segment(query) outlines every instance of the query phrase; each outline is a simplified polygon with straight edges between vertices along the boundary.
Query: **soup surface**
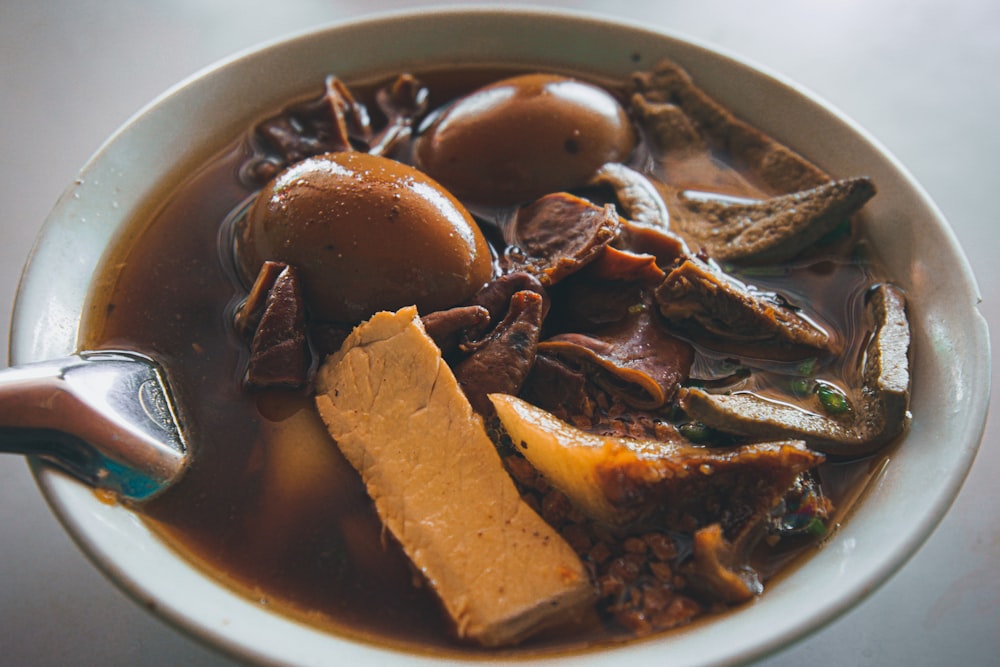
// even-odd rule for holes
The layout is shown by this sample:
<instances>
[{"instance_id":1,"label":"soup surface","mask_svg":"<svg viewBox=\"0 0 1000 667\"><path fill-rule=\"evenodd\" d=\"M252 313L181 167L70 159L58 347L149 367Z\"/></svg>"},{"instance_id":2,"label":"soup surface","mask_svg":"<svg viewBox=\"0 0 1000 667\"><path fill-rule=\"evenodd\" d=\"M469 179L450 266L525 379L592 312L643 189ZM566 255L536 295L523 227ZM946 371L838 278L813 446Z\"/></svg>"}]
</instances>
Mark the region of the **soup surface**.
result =
<instances>
[{"instance_id":1,"label":"soup surface","mask_svg":"<svg viewBox=\"0 0 1000 667\"><path fill-rule=\"evenodd\" d=\"M157 358L167 369L196 458L178 486L143 509L145 519L165 540L215 578L265 606L329 630L415 650L471 653L485 650L457 640L437 598L378 519L362 481L328 436L315 410L310 387L246 387L249 346L232 324L254 278L233 256L233 238L265 180L276 172L258 173L273 152L250 127L173 190L151 217L133 222L141 232L110 254L84 330L86 348L137 350ZM796 304L795 312L827 334L828 353L767 356L748 343L744 355L679 330L676 335L694 350L690 370L680 385L737 390L791 404L825 391L833 406L865 381L859 368L874 331L866 312L866 294L883 278L867 258L866 245L843 214L836 229L790 260L750 264L719 262L730 275L753 287L753 294L781 295L778 302ZM728 608L734 602L702 591L689 565L693 535L658 525L647 516L626 530L612 530L580 517L564 495L553 490L500 436L497 443L524 496L577 550L592 572L599 601L590 613L535 636L510 651L541 652L588 647L667 629ZM798 488L756 531L745 558L765 583L819 542L847 510L873 464L869 453L855 457L833 456L797 480ZM653 159L646 130L639 129L634 150L617 159L655 183L668 183L672 192L724 202L761 201L781 194L724 149L705 154L680 152ZM649 438L666 430L700 446L735 446L754 438L724 433L683 415L675 402L629 412L637 426L626 429L609 393L592 390L598 414L558 415L583 430ZM417 77L429 93L426 110L442 110L449 102L520 72L493 68L418 72ZM511 254L503 232L511 206L481 199L473 188L464 200L491 244L496 273ZM377 110L376 92L394 79L350 87L355 100L369 108L376 128L388 122ZM584 181L573 192L595 202L622 205L621 192ZM573 316L555 302L545 332L557 336ZM600 82L624 107L628 105L626 82ZM394 148L393 158L415 162L412 138ZM310 342L317 357L334 350L315 335ZM627 295L632 288L622 281L613 294ZM550 287L554 299L570 288ZM418 118L428 133L434 119ZM352 321L323 329L349 329Z\"/></svg>"}]
</instances>

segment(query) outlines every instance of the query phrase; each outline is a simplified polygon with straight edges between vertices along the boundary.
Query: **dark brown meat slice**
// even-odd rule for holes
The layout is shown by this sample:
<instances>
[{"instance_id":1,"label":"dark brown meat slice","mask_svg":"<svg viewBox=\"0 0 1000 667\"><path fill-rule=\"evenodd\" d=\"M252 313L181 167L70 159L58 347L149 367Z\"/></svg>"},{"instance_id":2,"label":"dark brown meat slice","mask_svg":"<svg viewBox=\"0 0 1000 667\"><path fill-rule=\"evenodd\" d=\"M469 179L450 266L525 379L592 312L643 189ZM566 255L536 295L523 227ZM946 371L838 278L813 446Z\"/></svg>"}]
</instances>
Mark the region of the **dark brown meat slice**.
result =
<instances>
[{"instance_id":1,"label":"dark brown meat slice","mask_svg":"<svg viewBox=\"0 0 1000 667\"><path fill-rule=\"evenodd\" d=\"M845 221L875 195L874 185L868 178L854 178L827 183L812 189L765 200L746 203L679 195L676 200L680 212L672 218L672 229L686 240L691 247L704 250L715 260L748 263L776 263L792 259Z\"/></svg>"},{"instance_id":2,"label":"dark brown meat slice","mask_svg":"<svg viewBox=\"0 0 1000 667\"><path fill-rule=\"evenodd\" d=\"M447 354L457 349L460 341L468 331L481 329L486 327L490 321L490 313L486 308L476 305L454 307L440 311L429 313L421 318L425 331L443 353Z\"/></svg>"},{"instance_id":3,"label":"dark brown meat slice","mask_svg":"<svg viewBox=\"0 0 1000 667\"><path fill-rule=\"evenodd\" d=\"M649 103L669 103L681 108L702 136L718 149L731 156L738 167L755 175L772 191L778 193L790 193L815 187L831 180L827 174L804 158L751 125L739 119L694 84L690 76L675 63L664 59L649 72L638 72L633 75L634 91Z\"/></svg>"},{"instance_id":4,"label":"dark brown meat slice","mask_svg":"<svg viewBox=\"0 0 1000 667\"><path fill-rule=\"evenodd\" d=\"M509 240L521 256L510 254L505 257L510 271L523 270L536 275L543 285L550 286L594 260L605 246L619 234L621 223L613 205L598 206L584 199L562 192L544 196L530 205L519 210L513 222Z\"/></svg>"},{"instance_id":5,"label":"dark brown meat slice","mask_svg":"<svg viewBox=\"0 0 1000 667\"><path fill-rule=\"evenodd\" d=\"M727 275L710 264L696 259L688 259L670 272L654 293L660 312L672 326L707 347L738 355L793 359L829 351L830 338L827 333L799 315L776 297L758 292Z\"/></svg>"},{"instance_id":6,"label":"dark brown meat slice","mask_svg":"<svg viewBox=\"0 0 1000 667\"><path fill-rule=\"evenodd\" d=\"M482 415L491 416L494 410L486 395L493 392L517 393L524 383L534 362L544 314L542 296L534 291L523 290L512 295L505 319L498 324L486 339L478 342L472 354L455 365L454 372L460 386L475 410Z\"/></svg>"},{"instance_id":7,"label":"dark brown meat slice","mask_svg":"<svg viewBox=\"0 0 1000 667\"><path fill-rule=\"evenodd\" d=\"M614 247L635 253L653 255L656 259L656 263L662 267L669 267L686 257L693 255L682 238L668 229L642 224L636 224L626 220L619 236L615 241Z\"/></svg>"},{"instance_id":8,"label":"dark brown meat slice","mask_svg":"<svg viewBox=\"0 0 1000 667\"><path fill-rule=\"evenodd\" d=\"M863 385L856 393L853 410L842 420L749 393L713 394L694 388L681 390L680 403L689 416L721 431L756 438L802 438L811 448L830 454L849 456L861 456L874 452L899 435L908 422L910 332L905 310L905 298L898 288L883 284L874 288L869 297L869 310L874 323L874 332L866 350L862 373Z\"/></svg>"},{"instance_id":9,"label":"dark brown meat slice","mask_svg":"<svg viewBox=\"0 0 1000 667\"><path fill-rule=\"evenodd\" d=\"M470 300L467 305L482 307L487 311L488 317L486 321L470 329L463 343L464 352L474 349L478 340L484 338L491 327L495 327L505 317L513 295L519 291L534 291L543 297L543 319L549 309L550 303L545 289L536 276L524 271L515 271L499 276L482 287Z\"/></svg>"},{"instance_id":10,"label":"dark brown meat slice","mask_svg":"<svg viewBox=\"0 0 1000 667\"><path fill-rule=\"evenodd\" d=\"M399 144L410 138L415 121L426 112L429 90L410 74L401 74L390 84L378 90L376 94L376 102L389 122L371 139L368 153L374 155L390 155Z\"/></svg>"},{"instance_id":11,"label":"dark brown meat slice","mask_svg":"<svg viewBox=\"0 0 1000 667\"><path fill-rule=\"evenodd\" d=\"M283 266L268 291L262 315L253 337L245 381L248 386L259 388L276 386L301 387L307 383L311 360L305 325L305 308L297 272L290 266Z\"/></svg>"},{"instance_id":12,"label":"dark brown meat slice","mask_svg":"<svg viewBox=\"0 0 1000 667\"><path fill-rule=\"evenodd\" d=\"M620 250L608 245L597 259L587 267L587 275L601 282L635 282L647 286L656 286L665 278L666 274L657 264L657 259L654 255L646 254L638 254L630 251Z\"/></svg>"},{"instance_id":13,"label":"dark brown meat slice","mask_svg":"<svg viewBox=\"0 0 1000 667\"><path fill-rule=\"evenodd\" d=\"M610 394L617 396L626 404L642 409L656 409L673 399L682 382L687 379L694 357L694 351L690 344L667 333L646 308L642 308L622 321L595 331L591 334L573 333L558 334L538 344L539 352L563 359L580 368L597 384Z\"/></svg>"},{"instance_id":14,"label":"dark brown meat slice","mask_svg":"<svg viewBox=\"0 0 1000 667\"><path fill-rule=\"evenodd\" d=\"M568 420L573 415L586 415L591 412L590 401L586 389L587 380L583 372L554 357L539 353L523 388L522 395L533 404L539 406L564 420Z\"/></svg>"},{"instance_id":15,"label":"dark brown meat slice","mask_svg":"<svg viewBox=\"0 0 1000 667\"><path fill-rule=\"evenodd\" d=\"M372 137L367 110L355 101L348 88L336 76L328 76L325 80L323 94L315 99L288 107L280 113L261 122L255 129L255 135L273 154L248 166L248 176L257 183L263 183L269 180L285 166L311 156L327 152L352 150L352 139L366 144Z\"/></svg>"},{"instance_id":16,"label":"dark brown meat slice","mask_svg":"<svg viewBox=\"0 0 1000 667\"><path fill-rule=\"evenodd\" d=\"M265 309L269 293L279 275L288 267L288 263L272 261L265 261L262 265L246 298L234 317L234 330L242 337L251 338L256 329Z\"/></svg>"}]
</instances>

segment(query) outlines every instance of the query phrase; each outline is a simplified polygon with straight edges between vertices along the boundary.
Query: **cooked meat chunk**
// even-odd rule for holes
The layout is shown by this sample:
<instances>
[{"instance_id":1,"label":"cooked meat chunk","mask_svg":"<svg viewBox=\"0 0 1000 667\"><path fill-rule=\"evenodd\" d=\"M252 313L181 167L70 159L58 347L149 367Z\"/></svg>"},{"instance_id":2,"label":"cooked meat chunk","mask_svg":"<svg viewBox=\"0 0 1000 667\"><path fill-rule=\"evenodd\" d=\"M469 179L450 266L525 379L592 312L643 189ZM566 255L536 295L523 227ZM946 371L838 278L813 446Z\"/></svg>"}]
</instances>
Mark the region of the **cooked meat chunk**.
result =
<instances>
[{"instance_id":1,"label":"cooked meat chunk","mask_svg":"<svg viewBox=\"0 0 1000 667\"><path fill-rule=\"evenodd\" d=\"M767 356L794 359L829 350L830 338L827 333L799 315L776 297L758 292L722 272L709 263L690 258L670 272L654 294L661 313L673 326L708 347L746 356Z\"/></svg>"},{"instance_id":2,"label":"cooked meat chunk","mask_svg":"<svg viewBox=\"0 0 1000 667\"><path fill-rule=\"evenodd\" d=\"M657 258L653 255L622 250L608 246L594 262L587 266L588 275L600 282L607 283L637 282L647 286L654 286L659 284L667 274L657 265Z\"/></svg>"},{"instance_id":3,"label":"cooked meat chunk","mask_svg":"<svg viewBox=\"0 0 1000 667\"><path fill-rule=\"evenodd\" d=\"M792 485L798 474L819 464L824 457L807 449L801 441L758 443L735 448L709 448L674 442L592 435L570 426L545 411L513 396L494 394L490 396L505 429L518 451L587 516L607 523L622 525L655 514L658 525L671 530L690 531L714 523L722 524L727 536L737 540L745 530L757 524Z\"/></svg>"},{"instance_id":4,"label":"cooked meat chunk","mask_svg":"<svg viewBox=\"0 0 1000 667\"><path fill-rule=\"evenodd\" d=\"M874 325L874 332L866 351L862 374L863 386L857 391L853 409L838 418L769 399L751 393L713 394L694 388L681 390L680 404L690 416L722 431L757 438L801 438L816 450L835 455L860 456L877 450L902 432L908 420L910 330L905 311L905 298L898 288L885 284L875 287L869 296L869 309Z\"/></svg>"},{"instance_id":5,"label":"cooked meat chunk","mask_svg":"<svg viewBox=\"0 0 1000 667\"><path fill-rule=\"evenodd\" d=\"M866 177L831 182L808 190L752 202L736 202L679 195L676 199L679 213L672 218L672 229L686 240L691 247L705 250L715 260L748 263L776 263L791 259L845 222L875 194L874 184Z\"/></svg>"},{"instance_id":6,"label":"cooked meat chunk","mask_svg":"<svg viewBox=\"0 0 1000 667\"><path fill-rule=\"evenodd\" d=\"M412 306L393 313L378 313L352 333L341 349L324 363L317 377L317 408L338 446L362 477L382 521L439 596L460 637L491 646L514 643L556 621L571 617L592 601L593 588L583 564L567 543L520 498L494 447L433 342L426 335Z\"/></svg>"},{"instance_id":7,"label":"cooked meat chunk","mask_svg":"<svg viewBox=\"0 0 1000 667\"><path fill-rule=\"evenodd\" d=\"M550 304L546 291L539 280L532 274L521 270L500 275L482 287L469 301L468 305L483 307L488 313L488 319L480 325L469 330L463 343L475 345L476 341L485 337L490 328L495 326L503 320L509 308L512 296L517 292L523 290L536 292L543 297L543 316L548 312Z\"/></svg>"}]
</instances>

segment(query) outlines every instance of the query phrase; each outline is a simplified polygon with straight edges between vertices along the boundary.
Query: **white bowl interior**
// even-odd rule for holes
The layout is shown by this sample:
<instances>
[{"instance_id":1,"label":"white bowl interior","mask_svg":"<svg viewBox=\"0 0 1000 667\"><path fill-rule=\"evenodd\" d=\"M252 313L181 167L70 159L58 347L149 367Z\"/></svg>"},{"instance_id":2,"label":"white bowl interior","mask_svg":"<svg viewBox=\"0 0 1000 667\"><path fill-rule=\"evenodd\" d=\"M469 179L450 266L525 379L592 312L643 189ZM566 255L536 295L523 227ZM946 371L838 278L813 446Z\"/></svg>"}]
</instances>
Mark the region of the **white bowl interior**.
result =
<instances>
[{"instance_id":1,"label":"white bowl interior","mask_svg":"<svg viewBox=\"0 0 1000 667\"><path fill-rule=\"evenodd\" d=\"M909 292L914 333L912 427L849 521L810 559L771 586L759 600L720 620L611 650L549 660L577 665L613 659L636 664L718 664L752 659L804 635L858 602L901 566L933 530L953 500L973 460L984 427L989 395L989 347L986 325L977 308L979 296L971 271L945 220L905 170L862 130L813 96L790 83L732 57L677 37L599 18L534 11L445 11L385 16L364 22L325 28L235 57L182 83L139 113L97 153L53 210L36 244L19 287L11 334L11 360L15 365L74 352L80 318L94 272L110 242L181 174L243 131L252 120L311 89L329 72L348 78L419 67L423 64L519 62L576 68L619 77L668 55L686 67L704 88L750 121L818 161L835 176L868 175L876 181L880 194L867 206L870 231L891 276ZM416 664L433 660L340 638L277 616L218 585L161 543L132 512L100 503L88 489L39 464L34 469L43 492L66 527L91 559L136 600L198 637L247 659L290 664Z\"/></svg>"}]
</instances>

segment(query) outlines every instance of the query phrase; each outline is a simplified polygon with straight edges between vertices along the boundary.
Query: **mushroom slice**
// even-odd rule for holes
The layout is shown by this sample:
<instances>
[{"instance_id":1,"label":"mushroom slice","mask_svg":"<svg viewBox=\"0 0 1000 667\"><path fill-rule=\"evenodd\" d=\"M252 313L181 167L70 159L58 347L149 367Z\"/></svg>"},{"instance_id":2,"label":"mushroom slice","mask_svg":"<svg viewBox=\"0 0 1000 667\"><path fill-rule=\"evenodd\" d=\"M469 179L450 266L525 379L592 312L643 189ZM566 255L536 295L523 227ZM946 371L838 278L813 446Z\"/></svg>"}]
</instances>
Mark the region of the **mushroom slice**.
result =
<instances>
[{"instance_id":1,"label":"mushroom slice","mask_svg":"<svg viewBox=\"0 0 1000 667\"><path fill-rule=\"evenodd\" d=\"M389 155L398 146L412 136L414 122L426 111L429 94L428 89L417 79L410 74L405 73L398 76L393 83L378 90L376 94L376 101L379 107L388 120L387 124L373 137L368 153L375 155Z\"/></svg>"},{"instance_id":2,"label":"mushroom slice","mask_svg":"<svg viewBox=\"0 0 1000 667\"><path fill-rule=\"evenodd\" d=\"M524 290L515 293L511 298L507 314L486 339L477 342L474 352L455 366L454 374L460 386L476 412L482 415L492 415L492 406L486 395L492 392L504 392L517 393L525 381L534 362L544 313L543 297L535 291Z\"/></svg>"},{"instance_id":3,"label":"mushroom slice","mask_svg":"<svg viewBox=\"0 0 1000 667\"><path fill-rule=\"evenodd\" d=\"M794 359L829 351L831 343L830 336L815 324L801 316L778 296L760 292L738 281L707 262L690 257L671 271L654 293L661 314L680 331L708 347L725 352L750 356L769 356L773 358Z\"/></svg>"},{"instance_id":4,"label":"mushroom slice","mask_svg":"<svg viewBox=\"0 0 1000 667\"><path fill-rule=\"evenodd\" d=\"M869 178L855 178L831 182L808 190L754 202L736 202L707 198L697 198L681 194L677 199L681 214L675 217L673 229L693 247L702 248L715 260L752 263L782 262L794 257L840 225L875 195L875 188Z\"/></svg>"},{"instance_id":5,"label":"mushroom slice","mask_svg":"<svg viewBox=\"0 0 1000 667\"><path fill-rule=\"evenodd\" d=\"M808 189L829 181L830 177L815 165L751 125L737 118L694 83L688 73L674 62L663 60L650 71L633 73L635 92L648 102L673 104L681 109L712 146L731 156L739 168L755 175L772 191L788 193Z\"/></svg>"},{"instance_id":6,"label":"mushroom slice","mask_svg":"<svg viewBox=\"0 0 1000 667\"><path fill-rule=\"evenodd\" d=\"M640 409L656 409L673 399L681 383L688 377L694 356L694 351L690 344L667 333L650 314L648 308L642 308L622 321L592 334L571 333L559 334L539 343L538 350L543 353L569 361L574 365L586 369L595 383L606 391L619 397L624 403Z\"/></svg>"},{"instance_id":7,"label":"mushroom slice","mask_svg":"<svg viewBox=\"0 0 1000 667\"><path fill-rule=\"evenodd\" d=\"M365 106L355 101L346 85L338 78L332 75L325 78L323 94L318 98L288 107L278 114L261 122L255 129L255 136L278 155L252 163L249 173L250 177L261 183L268 181L285 166L314 155L328 152L353 150L352 139L365 145L371 138L370 120Z\"/></svg>"},{"instance_id":8,"label":"mushroom slice","mask_svg":"<svg viewBox=\"0 0 1000 667\"><path fill-rule=\"evenodd\" d=\"M266 306L268 296L278 277L289 266L287 263L268 260L262 264L246 298L235 314L233 323L236 333L242 337L251 337L259 324Z\"/></svg>"},{"instance_id":9,"label":"mushroom slice","mask_svg":"<svg viewBox=\"0 0 1000 667\"><path fill-rule=\"evenodd\" d=\"M807 449L800 440L752 444L734 448L703 448L684 443L595 435L581 431L517 397L501 394L489 395L502 424L518 451L578 508L593 519L619 526L654 513L665 529L688 531L719 522L730 535L739 535L751 523L757 523L784 494L799 473L821 463L823 456Z\"/></svg>"},{"instance_id":10,"label":"mushroom slice","mask_svg":"<svg viewBox=\"0 0 1000 667\"><path fill-rule=\"evenodd\" d=\"M544 286L551 286L594 260L608 243L618 236L621 226L621 221L613 205L598 206L586 200L564 192L547 195L520 209L512 222L508 242L517 249L505 258L511 265L511 270L524 270L537 276Z\"/></svg>"},{"instance_id":11,"label":"mushroom slice","mask_svg":"<svg viewBox=\"0 0 1000 667\"><path fill-rule=\"evenodd\" d=\"M615 242L615 247L635 253L652 255L659 266L668 267L674 265L684 258L694 255L681 237L668 229L635 223L625 220L619 237Z\"/></svg>"},{"instance_id":12,"label":"mushroom slice","mask_svg":"<svg viewBox=\"0 0 1000 667\"><path fill-rule=\"evenodd\" d=\"M908 422L910 332L905 310L905 298L899 288L885 284L874 287L869 297L869 311L875 323L874 333L866 349L862 372L863 385L857 393L854 408L840 420L750 393L716 394L693 388L680 390L680 404L690 417L721 431L756 438L802 438L812 448L831 455L862 456L876 451L900 434Z\"/></svg>"},{"instance_id":13,"label":"mushroom slice","mask_svg":"<svg viewBox=\"0 0 1000 667\"><path fill-rule=\"evenodd\" d=\"M490 313L487 308L477 305L455 307L429 313L420 318L427 334L445 355L459 348L459 342L469 331L478 330L487 326L490 321Z\"/></svg>"},{"instance_id":14,"label":"mushroom slice","mask_svg":"<svg viewBox=\"0 0 1000 667\"><path fill-rule=\"evenodd\" d=\"M719 524L713 524L695 531L692 549L692 559L682 567L682 571L688 578L689 583L704 596L733 604L743 602L763 592L763 585L757 572L746 563L744 551L727 540Z\"/></svg>"},{"instance_id":15,"label":"mushroom slice","mask_svg":"<svg viewBox=\"0 0 1000 667\"><path fill-rule=\"evenodd\" d=\"M621 208L622 215L632 222L665 229L669 227L670 215L666 204L656 187L643 174L620 163L607 163L601 167L587 185L610 188L615 194L616 199Z\"/></svg>"},{"instance_id":16,"label":"mushroom slice","mask_svg":"<svg viewBox=\"0 0 1000 667\"><path fill-rule=\"evenodd\" d=\"M512 295L523 290L536 292L543 297L543 319L550 306L546 291L539 280L532 274L522 271L517 271L498 276L485 285L466 303L470 306L478 306L487 310L487 318L481 325L470 328L460 345L463 351L474 349L477 341L485 336L491 327L502 321L509 307Z\"/></svg>"}]
</instances>

